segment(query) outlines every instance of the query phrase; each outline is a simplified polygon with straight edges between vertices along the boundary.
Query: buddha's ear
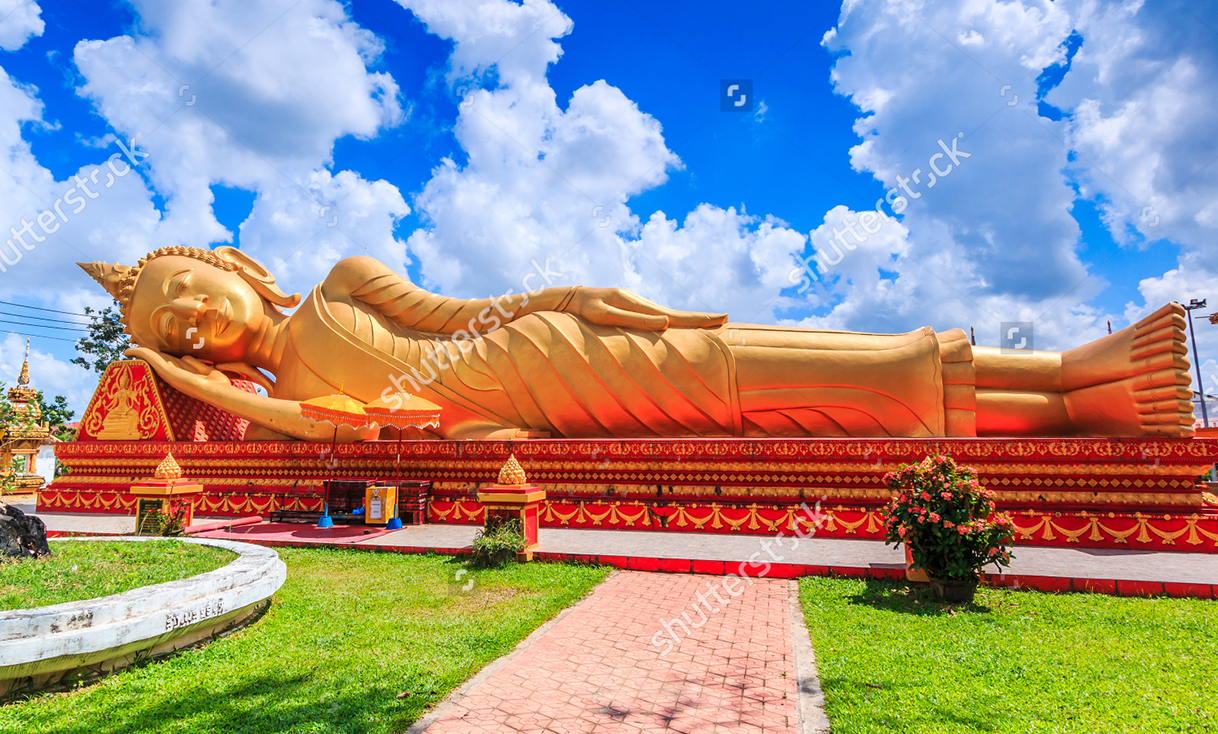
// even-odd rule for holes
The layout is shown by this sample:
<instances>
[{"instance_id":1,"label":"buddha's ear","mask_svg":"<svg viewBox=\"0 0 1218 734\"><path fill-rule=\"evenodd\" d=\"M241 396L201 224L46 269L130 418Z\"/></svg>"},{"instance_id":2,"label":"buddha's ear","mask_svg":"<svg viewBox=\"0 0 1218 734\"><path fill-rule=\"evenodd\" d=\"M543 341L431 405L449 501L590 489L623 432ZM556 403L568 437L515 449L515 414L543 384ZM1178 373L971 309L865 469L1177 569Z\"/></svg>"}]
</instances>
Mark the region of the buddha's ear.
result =
<instances>
[{"instance_id":1,"label":"buddha's ear","mask_svg":"<svg viewBox=\"0 0 1218 734\"><path fill-rule=\"evenodd\" d=\"M214 254L221 259L237 266L239 275L261 296L277 306L292 308L299 304L301 298L300 294L287 295L275 285L275 277L260 263L240 250L230 246L222 246L214 249Z\"/></svg>"}]
</instances>

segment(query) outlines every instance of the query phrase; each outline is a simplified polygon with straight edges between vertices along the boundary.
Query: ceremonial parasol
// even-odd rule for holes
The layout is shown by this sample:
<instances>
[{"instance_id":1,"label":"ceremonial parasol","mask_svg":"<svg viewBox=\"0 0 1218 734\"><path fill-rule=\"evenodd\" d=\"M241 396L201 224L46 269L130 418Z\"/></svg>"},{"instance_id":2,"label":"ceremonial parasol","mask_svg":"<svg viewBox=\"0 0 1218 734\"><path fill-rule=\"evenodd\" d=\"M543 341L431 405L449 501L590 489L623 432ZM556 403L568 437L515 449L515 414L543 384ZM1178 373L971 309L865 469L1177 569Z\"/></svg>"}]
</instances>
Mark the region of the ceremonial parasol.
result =
<instances>
[{"instance_id":1,"label":"ceremonial parasol","mask_svg":"<svg viewBox=\"0 0 1218 734\"><path fill-rule=\"evenodd\" d=\"M402 435L402 429L409 428L439 427L440 406L420 397L403 392L399 392L370 402L364 408L369 420L383 426L392 426L398 428L397 451L395 462L395 477L396 485L400 491L400 454Z\"/></svg>"},{"instance_id":2,"label":"ceremonial parasol","mask_svg":"<svg viewBox=\"0 0 1218 734\"><path fill-rule=\"evenodd\" d=\"M330 455L331 467L331 483L334 479L334 474L337 463L335 450L339 425L347 425L358 428L373 424L366 412L363 404L344 394L341 385L339 393L305 400L300 403L301 419L329 422L335 426ZM318 522L319 527L327 527L332 525L332 521L328 522L328 501L323 518Z\"/></svg>"}]
</instances>

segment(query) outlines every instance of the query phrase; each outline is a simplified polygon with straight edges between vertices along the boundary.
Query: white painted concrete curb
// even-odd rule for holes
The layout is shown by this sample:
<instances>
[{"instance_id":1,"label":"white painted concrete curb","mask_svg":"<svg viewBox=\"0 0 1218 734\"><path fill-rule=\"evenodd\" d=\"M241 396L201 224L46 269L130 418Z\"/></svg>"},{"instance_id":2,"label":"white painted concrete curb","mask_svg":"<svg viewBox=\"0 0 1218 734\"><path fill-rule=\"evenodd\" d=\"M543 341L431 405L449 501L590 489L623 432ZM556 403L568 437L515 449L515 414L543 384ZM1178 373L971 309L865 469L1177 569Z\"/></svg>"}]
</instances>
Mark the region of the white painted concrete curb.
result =
<instances>
[{"instance_id":1,"label":"white painted concrete curb","mask_svg":"<svg viewBox=\"0 0 1218 734\"><path fill-rule=\"evenodd\" d=\"M159 647L171 640L209 627L224 619L230 619L270 597L286 580L286 566L273 549L244 543L216 539L182 538L181 542L218 547L238 553L239 557L221 568L194 577L141 588L116 595L44 607L0 612L0 681L69 669L105 659L107 650L122 655L133 649ZM148 537L73 538L77 541L114 541L139 542L157 539Z\"/></svg>"}]
</instances>

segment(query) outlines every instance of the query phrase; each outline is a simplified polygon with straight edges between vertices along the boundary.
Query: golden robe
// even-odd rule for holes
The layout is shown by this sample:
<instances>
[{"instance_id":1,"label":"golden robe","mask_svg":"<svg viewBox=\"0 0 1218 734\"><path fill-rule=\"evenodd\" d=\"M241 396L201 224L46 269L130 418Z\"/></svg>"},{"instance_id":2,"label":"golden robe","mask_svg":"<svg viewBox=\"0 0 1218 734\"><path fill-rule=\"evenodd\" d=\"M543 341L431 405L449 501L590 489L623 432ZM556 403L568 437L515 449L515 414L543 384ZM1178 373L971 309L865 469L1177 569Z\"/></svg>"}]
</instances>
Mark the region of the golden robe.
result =
<instances>
[{"instance_id":1,"label":"golden robe","mask_svg":"<svg viewBox=\"0 0 1218 734\"><path fill-rule=\"evenodd\" d=\"M444 408L439 435L452 438L504 435L505 429L543 431L554 437L583 438L713 436L975 436L975 405L971 351L962 330L936 334L930 327L899 335L876 335L728 323L714 329L674 328L659 332L594 325L570 313L542 311L506 319L483 301L452 299L430 293L388 271L349 291L326 282L315 288L291 317L288 340L274 393L276 398L301 399L340 389L366 403L401 389L418 394Z\"/></svg>"}]
</instances>

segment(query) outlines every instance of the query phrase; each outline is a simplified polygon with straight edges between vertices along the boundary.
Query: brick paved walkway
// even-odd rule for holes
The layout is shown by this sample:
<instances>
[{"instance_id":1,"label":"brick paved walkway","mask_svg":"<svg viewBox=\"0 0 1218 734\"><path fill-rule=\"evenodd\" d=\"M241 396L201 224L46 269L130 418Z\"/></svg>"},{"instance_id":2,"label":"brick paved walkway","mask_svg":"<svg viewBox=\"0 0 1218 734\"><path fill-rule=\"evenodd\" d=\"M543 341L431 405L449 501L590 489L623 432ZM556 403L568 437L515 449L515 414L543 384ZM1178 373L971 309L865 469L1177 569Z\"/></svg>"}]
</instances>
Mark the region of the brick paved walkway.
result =
<instances>
[{"instance_id":1,"label":"brick paved walkway","mask_svg":"<svg viewBox=\"0 0 1218 734\"><path fill-rule=\"evenodd\" d=\"M760 579L750 586L740 582L736 598L717 587L723 605L707 589L723 580L719 577L619 572L497 669L463 687L454 706L438 709L425 734L469 734L519 732L542 734L651 732L716 733L799 732L797 688L790 605L790 581ZM666 621L682 644L654 644L667 636L662 620ZM717 613L693 610L700 593ZM685 619L697 628L684 632ZM430 723L424 718L412 732Z\"/></svg>"}]
</instances>

